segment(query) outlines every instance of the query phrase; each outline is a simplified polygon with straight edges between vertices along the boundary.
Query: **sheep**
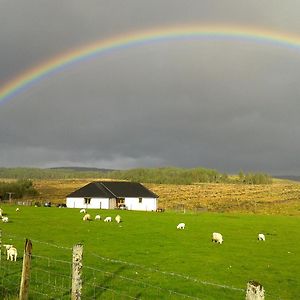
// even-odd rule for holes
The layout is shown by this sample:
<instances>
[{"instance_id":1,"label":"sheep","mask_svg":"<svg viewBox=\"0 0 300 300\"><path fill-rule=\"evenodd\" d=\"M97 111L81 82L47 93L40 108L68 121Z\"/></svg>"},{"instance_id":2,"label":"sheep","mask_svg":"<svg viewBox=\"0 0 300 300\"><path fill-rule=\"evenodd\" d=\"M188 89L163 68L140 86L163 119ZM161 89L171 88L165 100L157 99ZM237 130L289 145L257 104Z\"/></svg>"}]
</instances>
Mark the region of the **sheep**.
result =
<instances>
[{"instance_id":1,"label":"sheep","mask_svg":"<svg viewBox=\"0 0 300 300\"><path fill-rule=\"evenodd\" d=\"M83 218L83 221L90 221L91 219L91 218L90 214L85 214Z\"/></svg>"},{"instance_id":2,"label":"sheep","mask_svg":"<svg viewBox=\"0 0 300 300\"><path fill-rule=\"evenodd\" d=\"M180 223L177 225L177 229L185 229L185 223Z\"/></svg>"},{"instance_id":3,"label":"sheep","mask_svg":"<svg viewBox=\"0 0 300 300\"><path fill-rule=\"evenodd\" d=\"M95 218L95 220L101 220L101 216L100 215L96 215Z\"/></svg>"},{"instance_id":4,"label":"sheep","mask_svg":"<svg viewBox=\"0 0 300 300\"><path fill-rule=\"evenodd\" d=\"M81 209L80 212L80 213L84 213L85 215L86 211L85 209Z\"/></svg>"},{"instance_id":5,"label":"sheep","mask_svg":"<svg viewBox=\"0 0 300 300\"><path fill-rule=\"evenodd\" d=\"M17 206L16 211L17 212L21 211L20 210Z\"/></svg>"},{"instance_id":6,"label":"sheep","mask_svg":"<svg viewBox=\"0 0 300 300\"><path fill-rule=\"evenodd\" d=\"M9 217L5 216L3 217L2 218L2 222L7 223L9 219L7 218Z\"/></svg>"},{"instance_id":7,"label":"sheep","mask_svg":"<svg viewBox=\"0 0 300 300\"><path fill-rule=\"evenodd\" d=\"M5 249L7 250L12 247L14 246L10 244L3 244L3 247L7 248Z\"/></svg>"},{"instance_id":8,"label":"sheep","mask_svg":"<svg viewBox=\"0 0 300 300\"><path fill-rule=\"evenodd\" d=\"M3 245L6 249L7 253L7 260L16 261L17 257L17 249L12 245L5 244Z\"/></svg>"},{"instance_id":9,"label":"sheep","mask_svg":"<svg viewBox=\"0 0 300 300\"><path fill-rule=\"evenodd\" d=\"M121 217L122 216L118 215L115 217L115 221L118 223L122 222L121 221Z\"/></svg>"},{"instance_id":10,"label":"sheep","mask_svg":"<svg viewBox=\"0 0 300 300\"><path fill-rule=\"evenodd\" d=\"M111 222L112 220L112 218L110 217L106 217L104 220L104 222Z\"/></svg>"},{"instance_id":11,"label":"sheep","mask_svg":"<svg viewBox=\"0 0 300 300\"><path fill-rule=\"evenodd\" d=\"M223 238L222 234L214 232L212 235L212 242L215 242L221 244L223 243Z\"/></svg>"},{"instance_id":12,"label":"sheep","mask_svg":"<svg viewBox=\"0 0 300 300\"><path fill-rule=\"evenodd\" d=\"M4 210L0 208L0 218L2 218L3 211Z\"/></svg>"},{"instance_id":13,"label":"sheep","mask_svg":"<svg viewBox=\"0 0 300 300\"><path fill-rule=\"evenodd\" d=\"M261 233L259 233L258 236L258 240L261 241L265 241L265 235Z\"/></svg>"}]
</instances>

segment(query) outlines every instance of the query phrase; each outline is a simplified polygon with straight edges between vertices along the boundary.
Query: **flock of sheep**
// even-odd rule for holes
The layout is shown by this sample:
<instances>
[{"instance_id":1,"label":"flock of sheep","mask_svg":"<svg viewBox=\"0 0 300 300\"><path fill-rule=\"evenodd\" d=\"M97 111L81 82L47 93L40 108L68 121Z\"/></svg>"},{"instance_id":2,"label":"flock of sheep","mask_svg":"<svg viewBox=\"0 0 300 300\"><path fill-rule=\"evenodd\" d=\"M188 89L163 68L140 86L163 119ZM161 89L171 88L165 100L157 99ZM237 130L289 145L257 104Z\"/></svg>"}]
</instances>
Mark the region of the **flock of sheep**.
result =
<instances>
[{"instance_id":1,"label":"flock of sheep","mask_svg":"<svg viewBox=\"0 0 300 300\"><path fill-rule=\"evenodd\" d=\"M16 261L17 259L17 250L13 245L5 244L2 246L6 249L7 259L7 260ZM212 242L222 244L224 240L222 234L215 231L212 235ZM80 212L84 214L84 215L82 219L84 221L91 221L92 219L91 215L87 213L86 209L81 209ZM0 208L0 217L4 223L8 223L8 218L7 216L3 216L3 209ZM266 241L265 236L263 233L259 233L258 236L258 240L261 241ZM176 228L181 230L185 229L185 223L179 223ZM104 218L104 222L112 222L112 217L108 216ZM120 223L121 221L121 217L122 216L118 215L115 218L115 222ZM97 220L101 220L101 215L97 214L94 219ZM19 208L16 208L16 212L20 211Z\"/></svg>"},{"instance_id":2,"label":"flock of sheep","mask_svg":"<svg viewBox=\"0 0 300 300\"><path fill-rule=\"evenodd\" d=\"M212 242L218 243L221 244L223 243L223 237L221 233L215 232L212 235ZM261 241L265 241L265 235L263 233L259 233L258 236L258 240ZM185 223L180 223L177 225L177 229L185 229Z\"/></svg>"},{"instance_id":3,"label":"flock of sheep","mask_svg":"<svg viewBox=\"0 0 300 300\"><path fill-rule=\"evenodd\" d=\"M84 221L91 221L92 219L91 215L86 212L86 209L82 209L81 208L80 213L84 213L84 215L82 219ZM104 222L112 222L112 217L108 216L104 218ZM122 222L121 221L121 217L122 216L118 215L115 217L115 221L118 223ZM95 220L101 220L101 217L98 213L95 217Z\"/></svg>"}]
</instances>

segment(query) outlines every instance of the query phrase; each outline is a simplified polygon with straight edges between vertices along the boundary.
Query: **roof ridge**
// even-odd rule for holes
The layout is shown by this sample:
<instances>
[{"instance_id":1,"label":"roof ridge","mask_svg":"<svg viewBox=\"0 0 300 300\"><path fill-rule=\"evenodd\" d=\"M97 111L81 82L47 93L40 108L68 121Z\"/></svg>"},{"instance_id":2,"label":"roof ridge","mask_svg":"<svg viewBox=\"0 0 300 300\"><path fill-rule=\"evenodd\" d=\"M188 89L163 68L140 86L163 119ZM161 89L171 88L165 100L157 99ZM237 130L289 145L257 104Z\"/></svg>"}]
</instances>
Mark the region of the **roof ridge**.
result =
<instances>
[{"instance_id":1,"label":"roof ridge","mask_svg":"<svg viewBox=\"0 0 300 300\"><path fill-rule=\"evenodd\" d=\"M116 197L115 193L112 192L109 188L105 186L104 182L100 181L99 183L109 192L115 197L117 198L117 195Z\"/></svg>"}]
</instances>

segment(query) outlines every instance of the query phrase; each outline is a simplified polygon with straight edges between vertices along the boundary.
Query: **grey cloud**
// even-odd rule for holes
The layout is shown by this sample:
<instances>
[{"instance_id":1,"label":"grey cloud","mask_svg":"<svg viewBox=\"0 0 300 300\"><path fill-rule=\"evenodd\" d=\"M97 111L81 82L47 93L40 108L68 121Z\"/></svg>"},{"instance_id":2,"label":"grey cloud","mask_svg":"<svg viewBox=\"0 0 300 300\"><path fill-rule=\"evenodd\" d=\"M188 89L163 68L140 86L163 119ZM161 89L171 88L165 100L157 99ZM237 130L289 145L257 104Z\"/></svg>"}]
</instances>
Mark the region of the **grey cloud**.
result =
<instances>
[{"instance_id":1,"label":"grey cloud","mask_svg":"<svg viewBox=\"0 0 300 300\"><path fill-rule=\"evenodd\" d=\"M125 49L77 64L45 79L0 107L0 166L43 166L74 165L97 166L101 168L122 168L171 165L186 167L203 166L229 172L236 172L240 169L299 174L300 168L297 158L300 141L299 105L298 101L300 90L297 80L299 76L300 52L275 45L270 45L246 41L214 40L165 42ZM239 1L148 1L108 1L47 1L42 7L39 1L8 1L0 11L0 35L1 41L0 64L0 82L27 68L66 50L91 41L143 28L161 27L168 24L189 23L227 23L258 27L264 26L296 32L296 25L299 21L294 12L292 1L284 2L285 12L291 16L289 23L279 10L283 6L260 1L250 1L241 5Z\"/></svg>"}]
</instances>

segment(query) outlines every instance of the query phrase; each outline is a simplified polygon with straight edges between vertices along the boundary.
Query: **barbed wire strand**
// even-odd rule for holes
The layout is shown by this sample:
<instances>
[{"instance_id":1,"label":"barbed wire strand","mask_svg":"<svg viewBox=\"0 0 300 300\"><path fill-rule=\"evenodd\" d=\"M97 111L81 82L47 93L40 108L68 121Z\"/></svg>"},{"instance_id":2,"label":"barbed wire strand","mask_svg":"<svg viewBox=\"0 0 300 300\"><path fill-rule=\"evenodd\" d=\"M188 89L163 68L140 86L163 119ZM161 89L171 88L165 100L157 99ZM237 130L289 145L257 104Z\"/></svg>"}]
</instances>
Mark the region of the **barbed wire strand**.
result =
<instances>
[{"instance_id":1,"label":"barbed wire strand","mask_svg":"<svg viewBox=\"0 0 300 300\"><path fill-rule=\"evenodd\" d=\"M181 274L173 272L165 271L160 270L141 265L124 261L114 259L106 258L108 257L103 257L91 252L88 253L92 255L103 260L115 263L123 264L131 266L145 269L151 272L155 272L164 274L165 275L175 276L196 282L206 285L209 285L227 289L239 291L245 291L245 289L239 288L234 287L222 284L219 284L206 281L200 280L196 278Z\"/></svg>"},{"instance_id":2,"label":"barbed wire strand","mask_svg":"<svg viewBox=\"0 0 300 300\"><path fill-rule=\"evenodd\" d=\"M111 275L111 276L120 278L124 280L130 281L135 283L142 284L145 286L151 287L151 288L163 291L166 291L170 293L175 294L189 298L194 299L201 299L196 297L195 297L187 295L187 294L180 293L169 289L165 289L161 287L156 285L152 285L143 281L138 280L120 275L117 275L111 272L109 272L98 269L92 267L84 266L84 268L96 271L105 273Z\"/></svg>"}]
</instances>

